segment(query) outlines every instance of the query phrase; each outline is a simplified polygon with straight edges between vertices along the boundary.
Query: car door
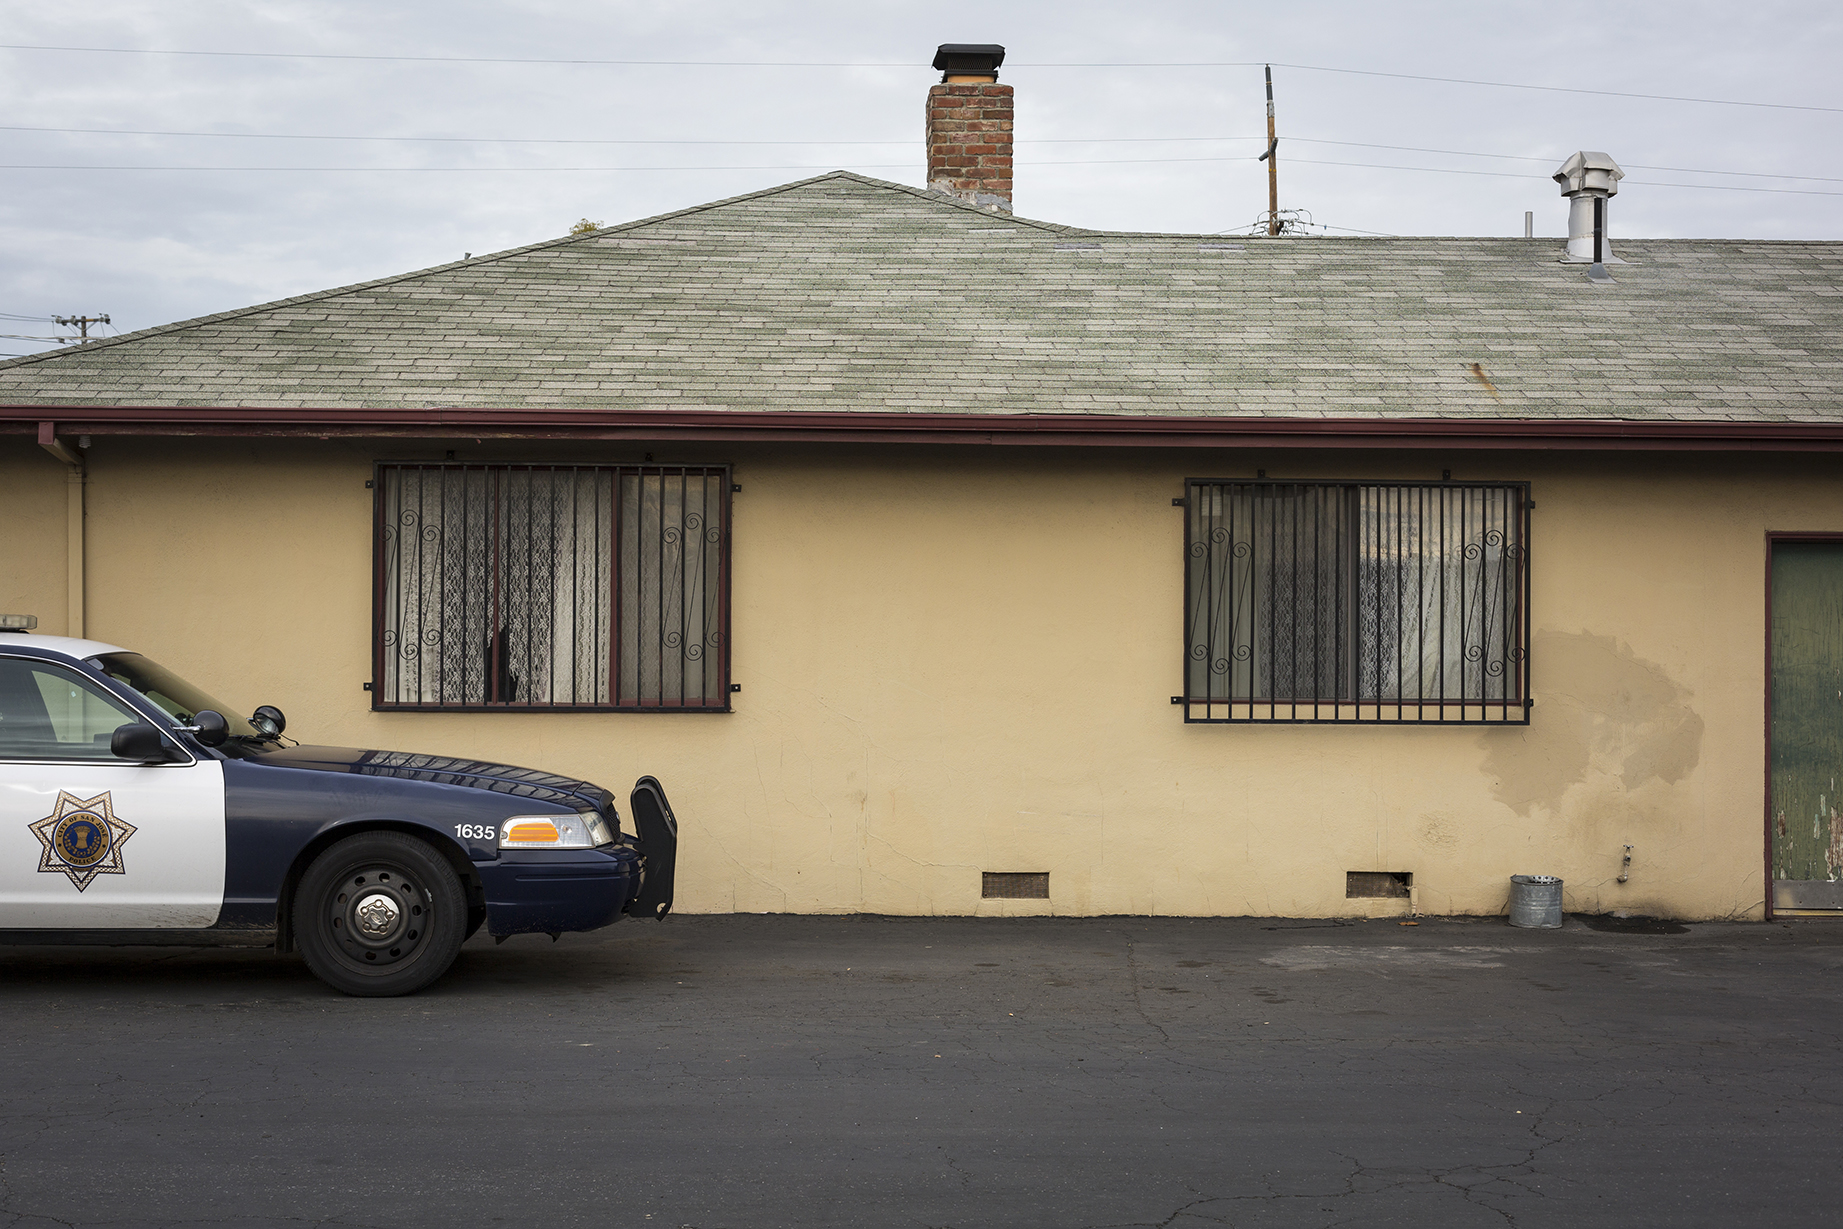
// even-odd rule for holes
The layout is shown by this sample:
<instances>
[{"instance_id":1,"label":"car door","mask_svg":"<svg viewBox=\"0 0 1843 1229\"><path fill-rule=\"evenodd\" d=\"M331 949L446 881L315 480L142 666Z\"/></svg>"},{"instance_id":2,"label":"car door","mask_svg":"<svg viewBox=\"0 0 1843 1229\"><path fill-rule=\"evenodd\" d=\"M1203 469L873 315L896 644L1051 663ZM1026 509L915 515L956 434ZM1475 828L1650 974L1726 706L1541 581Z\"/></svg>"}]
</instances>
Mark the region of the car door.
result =
<instances>
[{"instance_id":1,"label":"car door","mask_svg":"<svg viewBox=\"0 0 1843 1229\"><path fill-rule=\"evenodd\" d=\"M222 904L225 863L225 798L221 762L187 751L182 762L143 764L114 757L109 742L117 726L148 720L96 680L71 667L43 659L0 655L0 929L95 929L204 928L216 923Z\"/></svg>"}]
</instances>

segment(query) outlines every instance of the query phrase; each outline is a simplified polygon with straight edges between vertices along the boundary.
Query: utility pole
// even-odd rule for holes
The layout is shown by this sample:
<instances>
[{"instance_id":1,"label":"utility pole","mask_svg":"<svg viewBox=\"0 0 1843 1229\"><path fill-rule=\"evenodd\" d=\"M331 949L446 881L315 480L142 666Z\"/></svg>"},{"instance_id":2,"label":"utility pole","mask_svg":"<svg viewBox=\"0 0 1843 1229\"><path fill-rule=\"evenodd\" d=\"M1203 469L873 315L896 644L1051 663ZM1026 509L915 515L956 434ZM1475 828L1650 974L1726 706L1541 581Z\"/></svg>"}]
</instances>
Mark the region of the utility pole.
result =
<instances>
[{"instance_id":1,"label":"utility pole","mask_svg":"<svg viewBox=\"0 0 1843 1229\"><path fill-rule=\"evenodd\" d=\"M53 316L53 321L60 326L69 327L79 327L80 337L76 339L65 338L60 340L67 343L73 341L81 344L89 340L88 327L92 324L110 324L110 317L106 313L95 316L73 316L67 317Z\"/></svg>"},{"instance_id":2,"label":"utility pole","mask_svg":"<svg viewBox=\"0 0 1843 1229\"><path fill-rule=\"evenodd\" d=\"M1267 130L1269 141L1268 150L1258 159L1268 162L1270 199L1267 232L1269 237L1278 237L1282 231L1278 210L1277 167L1277 139L1271 65L1265 65Z\"/></svg>"}]
</instances>

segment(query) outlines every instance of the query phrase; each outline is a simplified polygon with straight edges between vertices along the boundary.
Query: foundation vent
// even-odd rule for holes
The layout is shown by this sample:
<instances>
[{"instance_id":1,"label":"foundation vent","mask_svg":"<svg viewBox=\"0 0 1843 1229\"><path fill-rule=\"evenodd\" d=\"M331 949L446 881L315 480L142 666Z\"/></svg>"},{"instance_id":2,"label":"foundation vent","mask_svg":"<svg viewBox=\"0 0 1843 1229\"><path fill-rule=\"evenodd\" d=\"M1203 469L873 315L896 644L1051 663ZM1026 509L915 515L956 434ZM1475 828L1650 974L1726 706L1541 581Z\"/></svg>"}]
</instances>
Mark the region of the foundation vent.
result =
<instances>
[{"instance_id":1,"label":"foundation vent","mask_svg":"<svg viewBox=\"0 0 1843 1229\"><path fill-rule=\"evenodd\" d=\"M983 872L982 877L982 899L1049 899L1049 872Z\"/></svg>"},{"instance_id":2,"label":"foundation vent","mask_svg":"<svg viewBox=\"0 0 1843 1229\"><path fill-rule=\"evenodd\" d=\"M1412 872L1367 872L1351 871L1346 874L1346 899L1377 898L1409 898L1412 884Z\"/></svg>"}]
</instances>

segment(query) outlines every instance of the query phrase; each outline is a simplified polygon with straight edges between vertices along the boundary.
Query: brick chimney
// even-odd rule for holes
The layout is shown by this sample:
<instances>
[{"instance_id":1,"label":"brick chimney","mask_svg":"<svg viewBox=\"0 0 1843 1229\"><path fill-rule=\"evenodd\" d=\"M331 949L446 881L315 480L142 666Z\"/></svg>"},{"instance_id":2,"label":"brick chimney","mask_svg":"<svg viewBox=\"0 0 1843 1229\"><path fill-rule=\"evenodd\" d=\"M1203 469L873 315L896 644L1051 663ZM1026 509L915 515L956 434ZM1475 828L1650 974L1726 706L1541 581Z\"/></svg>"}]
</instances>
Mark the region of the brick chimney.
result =
<instances>
[{"instance_id":1,"label":"brick chimney","mask_svg":"<svg viewBox=\"0 0 1843 1229\"><path fill-rule=\"evenodd\" d=\"M1005 48L998 45L941 44L932 65L943 72L942 82L930 87L926 115L927 183L928 189L997 213L1012 213L1013 87L997 84L997 69L1004 60Z\"/></svg>"}]
</instances>

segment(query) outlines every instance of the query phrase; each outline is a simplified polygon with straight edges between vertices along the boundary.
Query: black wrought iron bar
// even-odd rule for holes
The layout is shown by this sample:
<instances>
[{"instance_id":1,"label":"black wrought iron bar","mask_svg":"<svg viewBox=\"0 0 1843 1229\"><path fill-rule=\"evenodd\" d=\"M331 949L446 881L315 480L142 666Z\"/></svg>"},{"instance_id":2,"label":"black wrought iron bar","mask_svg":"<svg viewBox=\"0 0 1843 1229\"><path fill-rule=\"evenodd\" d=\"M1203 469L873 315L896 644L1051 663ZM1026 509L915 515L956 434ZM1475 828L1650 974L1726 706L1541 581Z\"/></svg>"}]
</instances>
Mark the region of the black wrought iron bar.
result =
<instances>
[{"instance_id":1,"label":"black wrought iron bar","mask_svg":"<svg viewBox=\"0 0 1843 1229\"><path fill-rule=\"evenodd\" d=\"M1222 612L1226 619L1226 643L1219 648L1223 656L1223 698L1231 706L1237 701L1237 678L1246 673L1247 702L1252 704L1255 697L1257 663L1253 648L1256 630L1253 617L1254 561L1254 531L1251 520L1244 517L1239 494L1232 489L1221 488L1216 497L1216 531L1224 534L1226 553L1220 563L1223 591ZM1244 673L1239 636L1244 617L1247 621L1249 641ZM1246 556L1238 555L1243 533L1249 538ZM1214 669L1215 656L1213 645L1208 668ZM1237 558L1246 558L1246 566L1238 567Z\"/></svg>"},{"instance_id":2,"label":"black wrought iron bar","mask_svg":"<svg viewBox=\"0 0 1843 1229\"><path fill-rule=\"evenodd\" d=\"M1434 686L1434 696L1444 704L1447 697L1447 491L1442 485L1439 489L1439 546L1434 555L1439 567L1436 582L1439 587L1439 627L1438 654L1434 660L1434 673L1438 674L1438 681ZM1441 720L1445 720L1445 708L1440 709Z\"/></svg>"},{"instance_id":3,"label":"black wrought iron bar","mask_svg":"<svg viewBox=\"0 0 1843 1229\"><path fill-rule=\"evenodd\" d=\"M524 664L523 687L513 681L509 694L503 698L510 702L522 701L528 705L535 701L535 682L533 634L535 630L539 581L537 525L541 514L537 490L536 469L524 469L524 514L521 518L525 535L524 548L516 562L523 565L523 575L516 578L522 599L518 604L522 609L523 657L507 663L507 676L509 681L514 677L510 672L515 665ZM543 560L548 567L554 567L554 555ZM508 608L509 626L513 614Z\"/></svg>"},{"instance_id":4,"label":"black wrought iron bar","mask_svg":"<svg viewBox=\"0 0 1843 1229\"><path fill-rule=\"evenodd\" d=\"M671 559L668 532L670 524L670 496L666 472L663 468L658 471L657 537L660 544L657 565L655 598L658 648L656 668L654 701L662 706L666 703L669 691L670 668L669 664L670 610L669 604Z\"/></svg>"},{"instance_id":5,"label":"black wrought iron bar","mask_svg":"<svg viewBox=\"0 0 1843 1229\"><path fill-rule=\"evenodd\" d=\"M621 473L613 485L613 513L614 555L610 571L615 646L610 665L610 697L612 703L619 704L625 699L624 684L629 662L637 662L638 652L637 641L632 655L628 656L628 639L625 622L627 538L626 512L628 475Z\"/></svg>"},{"instance_id":6,"label":"black wrought iron bar","mask_svg":"<svg viewBox=\"0 0 1843 1229\"><path fill-rule=\"evenodd\" d=\"M689 479L685 471L681 470L678 477L679 511L679 572L675 605L678 618L678 701L682 705L688 701L689 679L688 643L686 638L689 575L688 508Z\"/></svg>"},{"instance_id":7,"label":"black wrought iron bar","mask_svg":"<svg viewBox=\"0 0 1843 1229\"><path fill-rule=\"evenodd\" d=\"M1342 631L1343 652L1346 658L1341 679L1345 702L1353 706L1360 705L1363 698L1364 648L1363 626L1366 544L1365 521L1368 493L1362 486L1346 487L1346 503L1342 520L1345 549L1341 560L1345 610Z\"/></svg>"},{"instance_id":8,"label":"black wrought iron bar","mask_svg":"<svg viewBox=\"0 0 1843 1229\"><path fill-rule=\"evenodd\" d=\"M686 700L690 701L694 692L700 704L708 700L704 656L704 624L703 615L707 598L706 587L704 527L707 522L709 493L707 476L698 475L699 496L697 503L698 530L695 556L696 564L694 573L690 560L691 542L687 538L687 584L695 577L695 593L687 593L686 605L688 612L686 652L690 662L695 664L696 688L692 687L689 676L686 687ZM691 482L689 475L686 480L687 491ZM690 638L695 633L695 642Z\"/></svg>"},{"instance_id":9,"label":"black wrought iron bar","mask_svg":"<svg viewBox=\"0 0 1843 1229\"><path fill-rule=\"evenodd\" d=\"M568 656L569 668L568 701L573 705L581 700L581 687L579 667L583 630L580 625L581 599L584 589L581 574L582 570L581 515L582 505L582 470L572 467L568 487L570 578L570 598L572 609L570 624L572 642ZM555 686L553 681L552 702L556 701ZM553 674L556 655L553 649Z\"/></svg>"},{"instance_id":10,"label":"black wrought iron bar","mask_svg":"<svg viewBox=\"0 0 1843 1229\"><path fill-rule=\"evenodd\" d=\"M1527 710L1509 711L1527 687L1526 486L1518 484L1191 481L1186 522L1186 699L1205 708L1185 720L1488 722L1527 720ZM1209 707L1220 699L1230 707L1220 715ZM1250 628L1250 643L1238 643L1244 623Z\"/></svg>"},{"instance_id":11,"label":"black wrought iron bar","mask_svg":"<svg viewBox=\"0 0 1843 1229\"><path fill-rule=\"evenodd\" d=\"M699 633L700 637L699 670L701 701L706 704L714 704L720 700L713 675L713 645L710 638L710 629L716 626L713 605L718 596L720 583L712 574L712 566L718 553L710 536L721 520L720 504L722 496L720 487L707 472L703 477L704 523L699 545L700 577Z\"/></svg>"},{"instance_id":12,"label":"black wrought iron bar","mask_svg":"<svg viewBox=\"0 0 1843 1229\"><path fill-rule=\"evenodd\" d=\"M1475 575L1482 560L1482 545L1473 541L1469 530L1473 518L1472 501L1466 492L1457 492L1456 497L1459 504L1461 546L1459 551L1460 595L1461 600L1459 650L1458 657L1460 673L1460 699L1470 699L1472 692L1468 685L1468 664L1471 660L1470 647L1474 642L1467 632L1471 624L1471 591L1466 582L1467 562L1472 562ZM1479 546L1479 555L1475 560L1471 553L1473 546ZM1483 695L1482 676L1477 694Z\"/></svg>"},{"instance_id":13,"label":"black wrought iron bar","mask_svg":"<svg viewBox=\"0 0 1843 1229\"><path fill-rule=\"evenodd\" d=\"M1186 486L1186 592L1199 597L1188 602L1185 611L1188 626L1185 655L1186 700L1200 695L1206 708L1214 699L1214 671L1219 580L1213 551L1208 544L1214 540L1214 531L1209 529L1211 511L1206 486L1193 483ZM1196 650L1199 645L1203 648L1202 662L1198 662ZM1186 704L1185 719L1191 719L1191 708ZM1192 680L1201 681L1201 688L1192 686ZM1201 676L1196 673L1200 663L1202 668Z\"/></svg>"},{"instance_id":14,"label":"black wrought iron bar","mask_svg":"<svg viewBox=\"0 0 1843 1229\"><path fill-rule=\"evenodd\" d=\"M1416 566L1415 638L1417 665L1414 687L1418 720L1424 720L1427 683L1426 645L1429 617L1427 606L1426 565L1428 527L1426 514L1427 490L1423 488L1415 492L1416 514L1413 530Z\"/></svg>"},{"instance_id":15,"label":"black wrought iron bar","mask_svg":"<svg viewBox=\"0 0 1843 1229\"><path fill-rule=\"evenodd\" d=\"M1203 488L1194 483L1186 483L1184 500L1185 540L1183 563L1186 600L1183 623L1184 641L1181 674L1184 683L1185 719L1190 719L1192 702L1201 693L1207 706L1212 693L1208 688L1208 673L1206 668L1203 688L1199 688L1196 667L1199 621L1206 627L1212 627L1214 596L1209 589L1210 577L1206 560L1199 580L1197 546L1205 538L1197 532L1203 513ZM1207 645L1210 639L1206 636L1202 642ZM1206 666L1210 659L1206 649Z\"/></svg>"},{"instance_id":16,"label":"black wrought iron bar","mask_svg":"<svg viewBox=\"0 0 1843 1229\"><path fill-rule=\"evenodd\" d=\"M1515 691L1514 661L1510 651L1513 643L1511 622L1514 614L1512 603L1512 571L1515 565L1514 547L1520 537L1516 522L1513 492L1506 491L1498 493L1504 527L1504 540L1500 547L1497 618L1499 630L1496 652L1502 665L1501 696L1507 706Z\"/></svg>"},{"instance_id":17,"label":"black wrought iron bar","mask_svg":"<svg viewBox=\"0 0 1843 1229\"><path fill-rule=\"evenodd\" d=\"M1401 645L1406 573L1402 538L1406 496L1400 489L1390 489L1389 493L1393 498L1392 536L1393 546L1388 575L1393 581L1395 592L1396 627L1393 653L1394 695L1397 718L1402 716L1406 699L1404 654ZM1378 584L1378 654L1383 653L1383 636L1381 628L1381 615L1385 586ZM1384 690L1380 669L1377 677L1379 694ZM1379 525L1379 540L1384 528Z\"/></svg>"},{"instance_id":18,"label":"black wrought iron bar","mask_svg":"<svg viewBox=\"0 0 1843 1229\"><path fill-rule=\"evenodd\" d=\"M452 579L447 575L452 555L445 538L438 583L443 587L444 607L439 666L434 690L438 702L466 702L470 699L468 637L468 612L474 607L470 599L473 586L473 561L475 547L471 536L472 518L468 507L468 474L463 468L454 484L457 492L459 531L458 577ZM448 653L450 641L459 634L461 653L457 664L458 686L449 671ZM452 585L458 584L460 592L453 597L456 617L451 625L447 615ZM448 482L444 474L443 487L444 520L449 517ZM428 697L430 689L425 682L419 685L417 699Z\"/></svg>"},{"instance_id":19,"label":"black wrought iron bar","mask_svg":"<svg viewBox=\"0 0 1843 1229\"><path fill-rule=\"evenodd\" d=\"M1236 684L1242 665L1238 640L1244 612L1252 610L1252 544L1249 548L1249 566L1238 570L1237 563L1241 532L1248 532L1251 540L1253 531L1242 523L1240 495L1230 488L1218 488L1214 505L1217 523L1215 532L1223 533L1226 552L1220 564L1223 590L1222 609L1227 643L1221 646L1224 702L1232 707L1237 699ZM1253 652L1254 624L1249 616L1249 654L1247 660L1247 700L1252 705L1255 689L1254 673L1256 668ZM1209 670L1214 670L1215 649L1213 644L1207 659ZM1247 598L1243 596L1242 575L1247 578Z\"/></svg>"},{"instance_id":20,"label":"black wrought iron bar","mask_svg":"<svg viewBox=\"0 0 1843 1229\"><path fill-rule=\"evenodd\" d=\"M728 663L709 663L709 646L728 652L721 627L726 607L725 471L683 468L671 474L620 467L399 465L378 467L377 703L390 707L619 706L625 638L672 631L681 649L677 665L641 669L629 706L651 707L666 701L702 707L726 707L721 683ZM696 530L699 540L687 562L681 545L661 541L662 518L646 516L648 535L624 518L623 474L638 505L665 493L672 537ZM633 619L623 589L642 594L651 584L653 620ZM624 576L616 556L632 553L646 536L666 554L646 550L637 557L638 573Z\"/></svg>"},{"instance_id":21,"label":"black wrought iron bar","mask_svg":"<svg viewBox=\"0 0 1843 1229\"><path fill-rule=\"evenodd\" d=\"M445 500L446 476L438 471L432 473L426 466L393 474L400 492L407 493L413 483L415 512L426 527L432 511L441 526L433 561L424 556L404 565L404 570L417 581L409 595L396 586L398 594L416 603L419 645L407 686L396 694L420 698L439 688L445 675L450 597L448 569L449 542L447 528L449 513ZM428 633L430 604L434 606L437 625L433 638ZM420 525L417 532L420 540L424 531Z\"/></svg>"},{"instance_id":22,"label":"black wrought iron bar","mask_svg":"<svg viewBox=\"0 0 1843 1229\"><path fill-rule=\"evenodd\" d=\"M386 628L394 633L394 639L385 639L389 649L388 676L373 685L388 688L388 694L394 697L403 691L404 658L402 651L405 620L405 598L401 587L386 585L390 614ZM391 545L386 564L386 577L395 574L403 566L402 522L404 483L400 477L395 481L383 479L389 498L387 508L390 523L385 527L386 539Z\"/></svg>"},{"instance_id":23,"label":"black wrought iron bar","mask_svg":"<svg viewBox=\"0 0 1843 1229\"><path fill-rule=\"evenodd\" d=\"M1313 698L1311 719L1316 721L1320 714L1320 701L1323 691L1319 652L1325 597L1322 593L1323 563L1321 547L1321 531L1325 520L1324 509L1327 491L1321 488L1306 491L1307 498L1295 502L1295 540L1298 536L1297 523L1309 506L1311 513L1311 574L1312 596L1311 621L1309 628L1312 665L1311 694ZM1295 652L1294 682L1291 689L1295 702L1300 692L1297 656ZM1294 605L1295 644L1300 617L1297 600Z\"/></svg>"}]
</instances>

